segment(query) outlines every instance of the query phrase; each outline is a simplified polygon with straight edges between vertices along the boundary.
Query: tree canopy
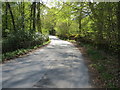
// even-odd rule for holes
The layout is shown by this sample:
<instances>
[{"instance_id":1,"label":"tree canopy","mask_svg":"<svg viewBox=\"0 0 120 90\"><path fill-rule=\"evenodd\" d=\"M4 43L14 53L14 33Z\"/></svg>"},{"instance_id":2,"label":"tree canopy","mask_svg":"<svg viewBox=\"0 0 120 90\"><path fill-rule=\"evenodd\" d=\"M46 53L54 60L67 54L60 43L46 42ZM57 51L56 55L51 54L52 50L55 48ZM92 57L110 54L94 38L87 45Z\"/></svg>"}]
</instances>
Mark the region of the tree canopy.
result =
<instances>
[{"instance_id":1,"label":"tree canopy","mask_svg":"<svg viewBox=\"0 0 120 90\"><path fill-rule=\"evenodd\" d=\"M73 36L79 39L80 38L84 38L84 40L91 42L98 46L100 48L108 49L112 50L116 52L118 51L118 47L120 44L120 40L118 39L120 32L120 19L119 15L120 11L120 6L118 2L93 2L57 2L55 6L49 7L45 4L42 2L31 2L33 3L27 2L4 2L2 5L3 9L2 16L2 21L3 21L2 25L3 31L2 29L3 37L4 38L9 37L10 34L22 31L31 33L38 32L42 34L49 34L50 30L55 30L57 35L64 38L69 38Z\"/></svg>"}]
</instances>

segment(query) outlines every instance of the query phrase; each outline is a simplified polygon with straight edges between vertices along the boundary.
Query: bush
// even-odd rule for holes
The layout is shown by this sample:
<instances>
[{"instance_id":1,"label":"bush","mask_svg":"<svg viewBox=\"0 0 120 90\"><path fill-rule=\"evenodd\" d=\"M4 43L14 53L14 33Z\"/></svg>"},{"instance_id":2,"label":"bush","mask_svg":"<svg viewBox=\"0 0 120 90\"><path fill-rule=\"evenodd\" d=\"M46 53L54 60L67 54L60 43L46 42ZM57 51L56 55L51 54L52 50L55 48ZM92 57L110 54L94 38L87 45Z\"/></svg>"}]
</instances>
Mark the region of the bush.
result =
<instances>
[{"instance_id":1,"label":"bush","mask_svg":"<svg viewBox=\"0 0 120 90\"><path fill-rule=\"evenodd\" d=\"M49 40L49 37L41 34L42 33L31 33L27 31L17 31L19 32L9 34L7 38L5 39L3 39L2 44L2 52L4 53L13 51L19 49L23 48L27 48L37 45L41 44L46 41Z\"/></svg>"}]
</instances>

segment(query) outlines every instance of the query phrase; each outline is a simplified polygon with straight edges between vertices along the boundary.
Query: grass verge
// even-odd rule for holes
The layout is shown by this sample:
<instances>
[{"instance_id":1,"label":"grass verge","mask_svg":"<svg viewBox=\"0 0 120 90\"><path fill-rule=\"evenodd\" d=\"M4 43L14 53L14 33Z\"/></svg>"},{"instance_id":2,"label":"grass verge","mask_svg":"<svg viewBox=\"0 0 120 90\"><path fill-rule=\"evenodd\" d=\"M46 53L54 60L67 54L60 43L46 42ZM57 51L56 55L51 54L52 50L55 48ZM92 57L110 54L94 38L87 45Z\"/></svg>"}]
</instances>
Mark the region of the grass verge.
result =
<instances>
[{"instance_id":1,"label":"grass verge","mask_svg":"<svg viewBox=\"0 0 120 90\"><path fill-rule=\"evenodd\" d=\"M3 53L5 54L0 55L2 57L2 61L0 61L0 63L4 63L4 62L14 58L19 57L32 51L42 47L43 46L44 46L50 43L50 39L49 41L42 43L44 44L34 46L26 49L19 49L15 51L11 52Z\"/></svg>"},{"instance_id":2,"label":"grass verge","mask_svg":"<svg viewBox=\"0 0 120 90\"><path fill-rule=\"evenodd\" d=\"M88 64L87 62L88 67L92 77L92 80L91 80L94 86L94 87L101 88L101 87L104 88L120 88L119 83L120 85L119 81L120 83L120 69L118 61L118 58L117 57L110 54L110 53L108 54L101 50L96 49L93 45L87 43L87 44L80 42L76 42L73 40L66 40L71 42L78 45L75 45L79 48L82 53L83 54L84 54L83 56L87 57L87 61L86 59L85 63L86 61L90 63Z\"/></svg>"},{"instance_id":3,"label":"grass verge","mask_svg":"<svg viewBox=\"0 0 120 90\"><path fill-rule=\"evenodd\" d=\"M119 77L120 72L119 74L119 72L120 70L118 62L118 58L115 57L117 56L113 56L109 53L110 54L103 52L105 51L99 50L95 48L90 44L86 44L82 43L82 46L86 48L86 52L91 61L90 67L96 69L98 73L99 76L97 80L99 79L101 82L101 87L110 88L114 88L119 87L120 78ZM80 43L79 44L80 46Z\"/></svg>"}]
</instances>

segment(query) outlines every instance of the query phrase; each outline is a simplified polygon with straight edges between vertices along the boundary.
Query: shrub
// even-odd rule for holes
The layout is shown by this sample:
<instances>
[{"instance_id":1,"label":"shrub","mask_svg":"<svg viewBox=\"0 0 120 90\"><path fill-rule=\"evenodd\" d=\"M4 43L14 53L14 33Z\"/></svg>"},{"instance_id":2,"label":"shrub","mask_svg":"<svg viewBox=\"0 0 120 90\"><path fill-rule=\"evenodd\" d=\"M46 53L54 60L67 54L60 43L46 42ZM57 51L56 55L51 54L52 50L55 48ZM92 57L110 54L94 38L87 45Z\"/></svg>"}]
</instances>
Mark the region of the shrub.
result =
<instances>
[{"instance_id":1,"label":"shrub","mask_svg":"<svg viewBox=\"0 0 120 90\"><path fill-rule=\"evenodd\" d=\"M28 31L17 31L19 32L9 34L7 38L5 39L3 39L2 44L2 52L4 53L13 51L19 49L23 48L27 48L37 45L41 44L46 41L49 40L49 37L41 34L42 33L31 33Z\"/></svg>"}]
</instances>

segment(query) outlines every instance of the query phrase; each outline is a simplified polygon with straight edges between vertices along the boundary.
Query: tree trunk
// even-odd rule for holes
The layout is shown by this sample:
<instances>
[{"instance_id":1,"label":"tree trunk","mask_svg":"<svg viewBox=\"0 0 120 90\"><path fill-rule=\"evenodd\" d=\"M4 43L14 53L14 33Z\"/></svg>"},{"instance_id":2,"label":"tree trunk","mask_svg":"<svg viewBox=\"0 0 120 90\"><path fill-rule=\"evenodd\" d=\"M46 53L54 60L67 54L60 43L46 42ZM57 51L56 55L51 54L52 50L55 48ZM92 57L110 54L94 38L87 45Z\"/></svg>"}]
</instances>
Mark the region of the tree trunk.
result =
<instances>
[{"instance_id":1,"label":"tree trunk","mask_svg":"<svg viewBox=\"0 0 120 90\"><path fill-rule=\"evenodd\" d=\"M22 2L22 27L23 31L25 27L24 23L25 25L24 21L25 15L24 16L24 11L25 5L24 7L24 2Z\"/></svg>"},{"instance_id":2,"label":"tree trunk","mask_svg":"<svg viewBox=\"0 0 120 90\"><path fill-rule=\"evenodd\" d=\"M82 22L81 24L82 19L82 15L83 7L84 7L82 2L80 2L80 6L79 13L79 32L81 35L82 31Z\"/></svg>"},{"instance_id":3,"label":"tree trunk","mask_svg":"<svg viewBox=\"0 0 120 90\"><path fill-rule=\"evenodd\" d=\"M81 9L80 11L79 15L80 13L79 18L79 33L81 33L81 11L82 13Z\"/></svg>"},{"instance_id":4,"label":"tree trunk","mask_svg":"<svg viewBox=\"0 0 120 90\"><path fill-rule=\"evenodd\" d=\"M6 9L5 16L6 14L5 21L5 25L6 23L5 28L6 29L8 29L8 21L7 23L8 17L7 19L8 10L7 3L6 5Z\"/></svg>"},{"instance_id":5,"label":"tree trunk","mask_svg":"<svg viewBox=\"0 0 120 90\"><path fill-rule=\"evenodd\" d=\"M117 21L118 27L117 25L118 29L118 43L117 47L118 57L119 66L120 66L119 57L120 59L119 54L120 56L120 47L119 49L120 43L120 2L118 2L117 15Z\"/></svg>"},{"instance_id":6,"label":"tree trunk","mask_svg":"<svg viewBox=\"0 0 120 90\"><path fill-rule=\"evenodd\" d=\"M33 2L33 30L36 31L36 26L35 28L36 22L36 2Z\"/></svg>"},{"instance_id":7,"label":"tree trunk","mask_svg":"<svg viewBox=\"0 0 120 90\"><path fill-rule=\"evenodd\" d=\"M118 2L117 14L117 18L118 30L118 40L120 44L120 2Z\"/></svg>"},{"instance_id":8,"label":"tree trunk","mask_svg":"<svg viewBox=\"0 0 120 90\"><path fill-rule=\"evenodd\" d=\"M41 29L41 25L40 12L40 2L38 2L37 5L37 11L38 9L37 18L37 28L40 33L42 33Z\"/></svg>"},{"instance_id":9,"label":"tree trunk","mask_svg":"<svg viewBox=\"0 0 120 90\"><path fill-rule=\"evenodd\" d=\"M14 18L11 8L10 4L8 3L10 2L6 2L7 6L9 9L11 15L13 26L14 32L16 30Z\"/></svg>"},{"instance_id":10,"label":"tree trunk","mask_svg":"<svg viewBox=\"0 0 120 90\"><path fill-rule=\"evenodd\" d=\"M32 31L32 27L31 29L32 23L32 13L33 3L31 6L30 18L30 31Z\"/></svg>"}]
</instances>

